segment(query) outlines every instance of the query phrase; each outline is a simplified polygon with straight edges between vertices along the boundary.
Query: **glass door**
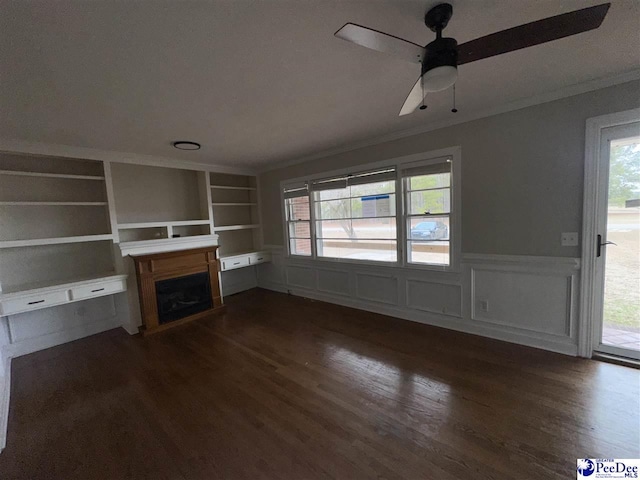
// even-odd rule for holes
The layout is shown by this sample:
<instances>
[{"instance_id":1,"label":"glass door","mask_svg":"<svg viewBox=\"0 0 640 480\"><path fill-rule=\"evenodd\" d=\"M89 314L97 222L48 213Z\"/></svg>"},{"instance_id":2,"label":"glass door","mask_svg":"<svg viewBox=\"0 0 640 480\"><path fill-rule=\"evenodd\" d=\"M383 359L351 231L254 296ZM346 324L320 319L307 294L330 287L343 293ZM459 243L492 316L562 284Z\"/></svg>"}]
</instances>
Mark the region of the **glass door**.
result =
<instances>
[{"instance_id":1,"label":"glass door","mask_svg":"<svg viewBox=\"0 0 640 480\"><path fill-rule=\"evenodd\" d=\"M602 295L601 310L601 334L596 351L632 358L640 359L640 123L603 130L602 168L600 178L600 189L602 201L599 210L597 248L597 273L599 277Z\"/></svg>"}]
</instances>

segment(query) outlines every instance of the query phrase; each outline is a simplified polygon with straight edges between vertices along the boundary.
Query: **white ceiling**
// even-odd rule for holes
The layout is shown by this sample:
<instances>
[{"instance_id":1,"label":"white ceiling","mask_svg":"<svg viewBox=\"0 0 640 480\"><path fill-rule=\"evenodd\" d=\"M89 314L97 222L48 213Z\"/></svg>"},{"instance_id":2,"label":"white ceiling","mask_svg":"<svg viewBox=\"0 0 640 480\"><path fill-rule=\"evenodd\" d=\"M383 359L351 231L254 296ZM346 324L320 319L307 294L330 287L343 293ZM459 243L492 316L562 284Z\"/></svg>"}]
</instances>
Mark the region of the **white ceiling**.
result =
<instances>
[{"instance_id":1,"label":"white ceiling","mask_svg":"<svg viewBox=\"0 0 640 480\"><path fill-rule=\"evenodd\" d=\"M67 145L176 158L191 161L234 166L264 166L450 118L451 91L432 95L428 109L402 118L396 115L419 73L418 66L334 38L332 34L349 20L425 45L434 38L423 22L424 12L439 1L368 0L354 1L300 0L184 2L174 1L11 2L0 0L0 138ZM458 115L484 111L517 100L551 92L569 85L628 72L640 66L640 1L615 0L600 29L536 47L461 66L457 85ZM502 29L603 2L588 0L453 0L454 15L445 33L461 43ZM183 139L201 142L204 148L196 152L178 152L169 143Z\"/></svg>"}]
</instances>

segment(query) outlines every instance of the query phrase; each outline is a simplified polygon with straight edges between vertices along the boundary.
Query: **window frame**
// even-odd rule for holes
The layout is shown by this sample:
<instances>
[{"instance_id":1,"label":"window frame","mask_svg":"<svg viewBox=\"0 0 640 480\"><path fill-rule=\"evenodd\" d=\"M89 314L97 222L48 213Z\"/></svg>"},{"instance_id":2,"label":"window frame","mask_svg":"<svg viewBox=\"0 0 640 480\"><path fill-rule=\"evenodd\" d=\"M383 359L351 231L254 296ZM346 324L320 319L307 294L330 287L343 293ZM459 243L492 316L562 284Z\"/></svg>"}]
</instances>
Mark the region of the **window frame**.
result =
<instances>
[{"instance_id":1,"label":"window frame","mask_svg":"<svg viewBox=\"0 0 640 480\"><path fill-rule=\"evenodd\" d=\"M304 181L302 182L298 181L296 182L288 182L281 186L281 203L283 211L284 234L287 247L287 256L307 259L314 258L315 254L313 243L314 234L312 213L311 192L309 191L308 182ZM309 239L311 247L311 251L309 255L291 252L291 240L300 239L305 240L307 238L291 237L289 228L292 223L309 223L309 229L310 235ZM289 220L289 214L287 200L294 198L302 198L307 197L309 201L309 220ZM307 194L298 195L289 197L286 193L287 188L298 190L305 190Z\"/></svg>"},{"instance_id":2,"label":"window frame","mask_svg":"<svg viewBox=\"0 0 640 480\"><path fill-rule=\"evenodd\" d=\"M461 147L455 146L434 151L419 153L371 163L284 180L280 182L280 205L283 223L283 239L286 246L286 257L307 262L325 262L333 264L341 263L389 268L405 268L415 270L428 270L436 272L460 272L460 263L462 239L461 218ZM315 203L311 189L308 192L309 197L311 245L311 255L297 255L291 253L284 193L284 188L295 183L307 182L309 185L315 181L379 170L386 167L396 169L396 185L395 189L396 201L396 238L397 262L326 257L317 257L317 245ZM405 191L402 170L440 161L444 157L451 157L450 242L450 262L449 266L431 264L408 263L405 206Z\"/></svg>"},{"instance_id":3,"label":"window frame","mask_svg":"<svg viewBox=\"0 0 640 480\"><path fill-rule=\"evenodd\" d=\"M402 252L403 267L417 269L440 271L459 271L460 253L460 216L459 211L460 197L459 154L456 162L456 156L452 154L436 157L432 157L416 162L403 164L399 168L398 172L402 190L402 225L403 243ZM412 191L426 191L428 190L409 190L408 183L410 178L418 175L403 174L403 170L414 169L438 164L448 160L451 166L449 187L450 195L449 213L433 213L433 217L449 217L449 265L430 263L409 262L409 251L408 244L410 240L409 235L411 218L422 215L411 215L410 210L410 195ZM437 187L431 190L443 189L448 187Z\"/></svg>"}]
</instances>

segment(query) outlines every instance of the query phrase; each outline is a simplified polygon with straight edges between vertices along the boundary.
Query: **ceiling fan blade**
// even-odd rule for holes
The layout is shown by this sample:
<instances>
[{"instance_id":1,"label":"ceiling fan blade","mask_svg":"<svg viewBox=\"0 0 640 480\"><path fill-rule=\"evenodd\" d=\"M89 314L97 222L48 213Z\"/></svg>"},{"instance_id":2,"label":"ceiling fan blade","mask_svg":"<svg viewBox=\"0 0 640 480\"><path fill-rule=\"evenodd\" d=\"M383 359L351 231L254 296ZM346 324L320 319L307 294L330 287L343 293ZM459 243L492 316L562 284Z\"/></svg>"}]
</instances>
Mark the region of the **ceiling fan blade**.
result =
<instances>
[{"instance_id":1,"label":"ceiling fan blade","mask_svg":"<svg viewBox=\"0 0 640 480\"><path fill-rule=\"evenodd\" d=\"M418 79L412 89L409 93L400 111L399 116L402 116L413 113L422 103L424 98L422 84L421 85L422 76L418 78Z\"/></svg>"},{"instance_id":2,"label":"ceiling fan blade","mask_svg":"<svg viewBox=\"0 0 640 480\"><path fill-rule=\"evenodd\" d=\"M610 6L610 2L595 6L543 19L505 30L461 44L458 48L458 65L463 64L525 48L541 44L573 35L598 28L603 21Z\"/></svg>"},{"instance_id":3,"label":"ceiling fan blade","mask_svg":"<svg viewBox=\"0 0 640 480\"><path fill-rule=\"evenodd\" d=\"M370 49L391 54L407 61L415 63L420 63L424 57L425 51L424 47L409 41L385 33L352 23L347 23L333 35L337 37Z\"/></svg>"}]
</instances>

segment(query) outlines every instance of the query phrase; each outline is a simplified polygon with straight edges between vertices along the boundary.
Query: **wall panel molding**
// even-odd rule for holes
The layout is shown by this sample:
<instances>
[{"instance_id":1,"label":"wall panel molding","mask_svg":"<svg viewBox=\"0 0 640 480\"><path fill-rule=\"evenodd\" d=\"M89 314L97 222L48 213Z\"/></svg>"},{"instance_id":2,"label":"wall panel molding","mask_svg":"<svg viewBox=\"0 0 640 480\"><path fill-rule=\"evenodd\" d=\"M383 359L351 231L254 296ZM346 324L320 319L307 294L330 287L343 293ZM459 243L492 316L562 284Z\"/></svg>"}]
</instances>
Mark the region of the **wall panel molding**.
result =
<instances>
[{"instance_id":1,"label":"wall panel molding","mask_svg":"<svg viewBox=\"0 0 640 480\"><path fill-rule=\"evenodd\" d=\"M462 256L461 273L441 272L383 265L379 266L351 264L336 262L334 269L331 262L286 257L284 247L270 246L274 265L280 265L286 273L280 282L275 269L267 264L258 266L258 286L263 288L396 317L403 319L571 355L577 355L576 325L578 321L579 259L569 258L467 254ZM477 293L489 295L489 311L480 313L476 304ZM332 278L337 279L341 286L327 286Z\"/></svg>"}]
</instances>

